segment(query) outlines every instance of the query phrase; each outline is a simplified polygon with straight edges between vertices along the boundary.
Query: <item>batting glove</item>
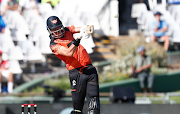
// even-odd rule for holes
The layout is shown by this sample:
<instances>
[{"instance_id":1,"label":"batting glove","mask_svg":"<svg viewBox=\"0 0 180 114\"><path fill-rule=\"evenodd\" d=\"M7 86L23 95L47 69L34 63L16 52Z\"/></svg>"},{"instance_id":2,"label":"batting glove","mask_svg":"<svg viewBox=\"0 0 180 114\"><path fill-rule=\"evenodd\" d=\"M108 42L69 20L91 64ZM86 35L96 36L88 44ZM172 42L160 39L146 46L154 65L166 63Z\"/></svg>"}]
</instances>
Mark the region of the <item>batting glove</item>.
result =
<instances>
[{"instance_id":1,"label":"batting glove","mask_svg":"<svg viewBox=\"0 0 180 114\"><path fill-rule=\"evenodd\" d=\"M80 30L80 35L81 33L80 37L81 39L84 38L86 39L90 37L90 34L87 34L86 30L87 26L88 25L85 25L81 27Z\"/></svg>"}]
</instances>

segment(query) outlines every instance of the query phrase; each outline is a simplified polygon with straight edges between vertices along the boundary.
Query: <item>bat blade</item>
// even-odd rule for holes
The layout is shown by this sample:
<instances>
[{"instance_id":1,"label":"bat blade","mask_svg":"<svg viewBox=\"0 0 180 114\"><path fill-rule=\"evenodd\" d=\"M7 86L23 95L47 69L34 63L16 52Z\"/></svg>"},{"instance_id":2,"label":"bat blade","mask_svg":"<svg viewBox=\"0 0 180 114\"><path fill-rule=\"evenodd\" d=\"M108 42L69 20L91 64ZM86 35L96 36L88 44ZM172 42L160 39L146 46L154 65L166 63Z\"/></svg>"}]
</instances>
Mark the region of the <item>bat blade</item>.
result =
<instances>
[{"instance_id":1,"label":"bat blade","mask_svg":"<svg viewBox=\"0 0 180 114\"><path fill-rule=\"evenodd\" d=\"M91 34L94 33L94 25L88 25L86 29L87 34Z\"/></svg>"}]
</instances>

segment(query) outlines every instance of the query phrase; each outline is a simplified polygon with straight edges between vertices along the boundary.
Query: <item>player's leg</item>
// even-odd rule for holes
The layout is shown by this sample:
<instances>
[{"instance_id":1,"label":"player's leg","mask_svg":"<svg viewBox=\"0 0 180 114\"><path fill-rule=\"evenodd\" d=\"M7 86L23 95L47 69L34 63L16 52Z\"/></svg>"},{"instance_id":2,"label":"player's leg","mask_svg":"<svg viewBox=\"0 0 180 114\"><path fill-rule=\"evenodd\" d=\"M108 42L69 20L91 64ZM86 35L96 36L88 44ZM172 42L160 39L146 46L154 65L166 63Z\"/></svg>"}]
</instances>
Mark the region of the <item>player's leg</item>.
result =
<instances>
[{"instance_id":1,"label":"player's leg","mask_svg":"<svg viewBox=\"0 0 180 114\"><path fill-rule=\"evenodd\" d=\"M86 95L88 107L88 114L100 114L100 107L99 92L98 75L96 70L97 69L93 68L90 70L88 71L91 72L91 76L90 74L89 79L87 85L87 95Z\"/></svg>"},{"instance_id":2,"label":"player's leg","mask_svg":"<svg viewBox=\"0 0 180 114\"><path fill-rule=\"evenodd\" d=\"M88 95L87 96L88 110L88 114L100 114L100 104L99 95L96 93L98 93L97 86L89 84L87 86L88 89L87 90Z\"/></svg>"},{"instance_id":3,"label":"player's leg","mask_svg":"<svg viewBox=\"0 0 180 114\"><path fill-rule=\"evenodd\" d=\"M83 108L84 104L85 94L86 90L85 87L82 87L80 91L80 92L75 91L77 92L73 91L72 92L72 96L73 106L74 110L71 112L78 112L82 113Z\"/></svg>"},{"instance_id":4,"label":"player's leg","mask_svg":"<svg viewBox=\"0 0 180 114\"><path fill-rule=\"evenodd\" d=\"M84 101L86 94L86 80L84 75L79 73L78 69L77 71L70 71L69 76L70 81L71 85L71 90L72 96L73 106L74 110L70 113L73 114L82 114L83 107L84 105Z\"/></svg>"}]
</instances>

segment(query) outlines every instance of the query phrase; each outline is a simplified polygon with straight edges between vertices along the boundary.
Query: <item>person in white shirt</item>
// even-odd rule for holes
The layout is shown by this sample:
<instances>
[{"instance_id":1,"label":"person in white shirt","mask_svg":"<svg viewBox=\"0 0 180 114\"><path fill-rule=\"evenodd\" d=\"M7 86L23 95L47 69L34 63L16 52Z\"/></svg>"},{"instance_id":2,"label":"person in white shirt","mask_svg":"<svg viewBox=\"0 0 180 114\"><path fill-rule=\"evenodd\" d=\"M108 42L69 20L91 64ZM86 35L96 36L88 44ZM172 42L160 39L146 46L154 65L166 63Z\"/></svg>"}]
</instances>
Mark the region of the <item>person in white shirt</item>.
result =
<instances>
[{"instance_id":1,"label":"person in white shirt","mask_svg":"<svg viewBox=\"0 0 180 114\"><path fill-rule=\"evenodd\" d=\"M9 70L9 61L7 60L3 60L2 57L2 52L0 49L0 94L2 92L1 89L1 82L4 81L2 82L7 81L8 82L7 84L8 90L7 88L8 93L12 93L13 91L13 75Z\"/></svg>"},{"instance_id":2,"label":"person in white shirt","mask_svg":"<svg viewBox=\"0 0 180 114\"><path fill-rule=\"evenodd\" d=\"M1 7L1 15L4 15L7 10L18 11L19 4L18 4L17 0L2 0Z\"/></svg>"},{"instance_id":3,"label":"person in white shirt","mask_svg":"<svg viewBox=\"0 0 180 114\"><path fill-rule=\"evenodd\" d=\"M41 13L39 11L35 0L21 0L19 1L19 5L21 8L20 13L23 14L23 11L26 10L33 10L33 9L37 11L38 15L39 14Z\"/></svg>"}]
</instances>

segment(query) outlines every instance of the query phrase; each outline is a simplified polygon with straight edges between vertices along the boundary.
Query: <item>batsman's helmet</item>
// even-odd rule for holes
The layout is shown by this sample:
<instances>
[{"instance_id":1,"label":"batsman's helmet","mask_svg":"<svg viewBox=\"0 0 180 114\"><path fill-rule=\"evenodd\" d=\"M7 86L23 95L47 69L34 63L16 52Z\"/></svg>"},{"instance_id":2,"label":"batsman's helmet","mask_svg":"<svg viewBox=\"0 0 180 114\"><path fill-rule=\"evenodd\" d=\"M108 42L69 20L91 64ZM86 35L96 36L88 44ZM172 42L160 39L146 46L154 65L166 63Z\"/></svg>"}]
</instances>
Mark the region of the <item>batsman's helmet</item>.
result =
<instances>
[{"instance_id":1,"label":"batsman's helmet","mask_svg":"<svg viewBox=\"0 0 180 114\"><path fill-rule=\"evenodd\" d=\"M55 38L62 38L64 36L65 30L63 25L59 18L55 16L50 16L47 20L47 29L50 34Z\"/></svg>"}]
</instances>

